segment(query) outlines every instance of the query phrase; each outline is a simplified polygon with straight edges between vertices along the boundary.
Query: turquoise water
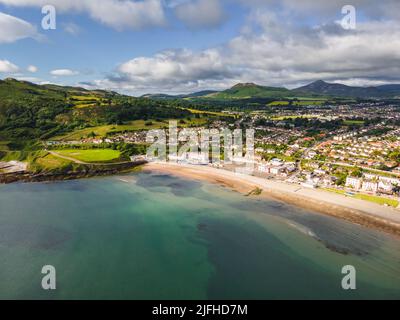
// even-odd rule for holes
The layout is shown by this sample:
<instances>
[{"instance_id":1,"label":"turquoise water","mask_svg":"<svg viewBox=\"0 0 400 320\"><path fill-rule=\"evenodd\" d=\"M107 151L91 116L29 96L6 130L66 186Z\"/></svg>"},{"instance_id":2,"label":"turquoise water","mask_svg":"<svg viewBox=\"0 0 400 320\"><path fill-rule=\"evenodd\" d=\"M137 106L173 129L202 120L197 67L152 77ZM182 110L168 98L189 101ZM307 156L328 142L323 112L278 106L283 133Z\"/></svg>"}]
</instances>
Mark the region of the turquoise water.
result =
<instances>
[{"instance_id":1,"label":"turquoise water","mask_svg":"<svg viewBox=\"0 0 400 320\"><path fill-rule=\"evenodd\" d=\"M400 241L390 236L329 217L298 209L279 202L247 197L218 186L185 180L155 173L141 173L130 175L52 183L0 185L0 298L5 299L276 299L332 299L377 298L400 299ZM57 290L45 292L41 287L41 270L44 265L53 265L57 271ZM353 265L357 271L357 290L345 291L341 287L343 265Z\"/></svg>"}]
</instances>

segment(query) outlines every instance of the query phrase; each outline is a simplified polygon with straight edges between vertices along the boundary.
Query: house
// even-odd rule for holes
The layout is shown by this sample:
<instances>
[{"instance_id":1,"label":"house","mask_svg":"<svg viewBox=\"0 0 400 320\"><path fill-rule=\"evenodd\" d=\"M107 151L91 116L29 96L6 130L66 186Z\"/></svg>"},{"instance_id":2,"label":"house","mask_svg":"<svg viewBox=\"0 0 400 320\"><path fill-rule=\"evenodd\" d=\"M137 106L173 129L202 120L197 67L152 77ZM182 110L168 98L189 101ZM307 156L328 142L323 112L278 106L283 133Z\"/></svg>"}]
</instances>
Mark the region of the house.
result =
<instances>
[{"instance_id":1,"label":"house","mask_svg":"<svg viewBox=\"0 0 400 320\"><path fill-rule=\"evenodd\" d=\"M317 175L325 175L326 174L325 170L320 169L316 169L315 171L314 169L314 173Z\"/></svg>"},{"instance_id":2,"label":"house","mask_svg":"<svg viewBox=\"0 0 400 320\"><path fill-rule=\"evenodd\" d=\"M317 186L315 182L311 180L307 180L306 182L301 183L301 187L302 186L306 188L308 188L315 189Z\"/></svg>"},{"instance_id":3,"label":"house","mask_svg":"<svg viewBox=\"0 0 400 320\"><path fill-rule=\"evenodd\" d=\"M322 183L324 184L322 185L328 186L332 186L337 179L336 177L330 176L328 177L324 177Z\"/></svg>"},{"instance_id":4,"label":"house","mask_svg":"<svg viewBox=\"0 0 400 320\"><path fill-rule=\"evenodd\" d=\"M278 167L278 166L282 166L284 164L283 160L276 158L275 158L270 161L271 165Z\"/></svg>"},{"instance_id":5,"label":"house","mask_svg":"<svg viewBox=\"0 0 400 320\"><path fill-rule=\"evenodd\" d=\"M266 164L259 164L258 167L258 171L264 173L270 173L270 166L269 166Z\"/></svg>"},{"instance_id":6,"label":"house","mask_svg":"<svg viewBox=\"0 0 400 320\"><path fill-rule=\"evenodd\" d=\"M378 184L378 189L379 191L384 193L391 194L393 191L393 185L390 183L386 183L382 181L381 180Z\"/></svg>"},{"instance_id":7,"label":"house","mask_svg":"<svg viewBox=\"0 0 400 320\"><path fill-rule=\"evenodd\" d=\"M353 188L351 189L359 190L362 186L362 180L359 178L351 177L347 177L346 182L346 187Z\"/></svg>"},{"instance_id":8,"label":"house","mask_svg":"<svg viewBox=\"0 0 400 320\"><path fill-rule=\"evenodd\" d=\"M312 150L308 152L307 158L310 159L312 159L318 154L314 151Z\"/></svg>"},{"instance_id":9,"label":"house","mask_svg":"<svg viewBox=\"0 0 400 320\"><path fill-rule=\"evenodd\" d=\"M276 175L280 175L283 171L283 167L271 167L270 169L270 173Z\"/></svg>"},{"instance_id":10,"label":"house","mask_svg":"<svg viewBox=\"0 0 400 320\"><path fill-rule=\"evenodd\" d=\"M206 153L191 152L186 154L186 161L190 164L192 164L205 165L209 163L209 157L207 153Z\"/></svg>"},{"instance_id":11,"label":"house","mask_svg":"<svg viewBox=\"0 0 400 320\"><path fill-rule=\"evenodd\" d=\"M320 166L318 163L314 162L312 163L310 163L309 166L314 169L318 169Z\"/></svg>"},{"instance_id":12,"label":"house","mask_svg":"<svg viewBox=\"0 0 400 320\"><path fill-rule=\"evenodd\" d=\"M385 182L389 184L400 186L400 179L396 178L380 176L379 179L379 181L381 181Z\"/></svg>"},{"instance_id":13,"label":"house","mask_svg":"<svg viewBox=\"0 0 400 320\"><path fill-rule=\"evenodd\" d=\"M368 181L364 181L362 184L362 190L368 192L372 192L376 193L378 190L378 183L376 182Z\"/></svg>"},{"instance_id":14,"label":"house","mask_svg":"<svg viewBox=\"0 0 400 320\"><path fill-rule=\"evenodd\" d=\"M294 163L288 163L286 167L286 169L290 174L290 172L294 172L296 169L296 164Z\"/></svg>"}]
</instances>

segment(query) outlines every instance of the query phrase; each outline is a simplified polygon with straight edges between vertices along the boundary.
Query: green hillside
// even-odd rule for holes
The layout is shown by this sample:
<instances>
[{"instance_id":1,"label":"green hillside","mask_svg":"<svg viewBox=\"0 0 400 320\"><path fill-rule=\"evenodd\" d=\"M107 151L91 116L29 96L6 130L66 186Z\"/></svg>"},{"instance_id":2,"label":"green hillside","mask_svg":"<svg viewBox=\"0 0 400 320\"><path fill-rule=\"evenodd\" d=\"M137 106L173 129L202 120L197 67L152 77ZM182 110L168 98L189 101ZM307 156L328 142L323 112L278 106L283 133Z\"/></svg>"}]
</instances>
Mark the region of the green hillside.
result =
<instances>
[{"instance_id":1,"label":"green hillside","mask_svg":"<svg viewBox=\"0 0 400 320\"><path fill-rule=\"evenodd\" d=\"M172 105L166 101L158 101L142 98L137 98L116 94L118 93L99 90L89 91L82 88L66 87L51 85L38 85L13 79L0 80L0 141L9 141L10 145L15 149L23 148L27 145L33 145L39 141L89 127L104 125L121 125L136 120L159 119L177 119L191 116L191 112L180 107Z\"/></svg>"},{"instance_id":2,"label":"green hillside","mask_svg":"<svg viewBox=\"0 0 400 320\"><path fill-rule=\"evenodd\" d=\"M205 96L208 98L219 99L238 99L261 98L275 98L284 97L290 94L290 90L285 88L267 87L261 86L251 83L244 83L242 84L238 84L231 88L227 90L209 95Z\"/></svg>"}]
</instances>

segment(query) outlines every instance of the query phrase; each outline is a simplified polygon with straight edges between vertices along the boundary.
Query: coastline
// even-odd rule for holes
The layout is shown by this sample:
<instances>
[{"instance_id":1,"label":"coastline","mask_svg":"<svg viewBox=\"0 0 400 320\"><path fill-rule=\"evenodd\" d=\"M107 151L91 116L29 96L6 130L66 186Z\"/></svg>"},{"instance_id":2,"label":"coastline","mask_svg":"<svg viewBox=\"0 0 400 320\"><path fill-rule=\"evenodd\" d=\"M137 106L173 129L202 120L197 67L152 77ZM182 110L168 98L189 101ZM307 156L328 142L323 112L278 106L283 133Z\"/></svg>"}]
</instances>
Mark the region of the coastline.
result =
<instances>
[{"instance_id":1,"label":"coastline","mask_svg":"<svg viewBox=\"0 0 400 320\"><path fill-rule=\"evenodd\" d=\"M118 163L114 164L112 163L104 165L88 164L81 164L79 170L67 170L43 172L35 173L24 171L19 172L3 173L0 174L0 184L6 184L18 182L26 183L35 182L45 182L71 180L89 178L99 176L106 176L130 172L137 170L137 168L147 163L147 161L134 161L136 162Z\"/></svg>"},{"instance_id":2,"label":"coastline","mask_svg":"<svg viewBox=\"0 0 400 320\"><path fill-rule=\"evenodd\" d=\"M316 189L308 189L300 186L265 179L253 176L240 174L226 170L214 168L206 166L184 165L180 164L152 162L145 165L143 169L145 171L165 173L189 179L206 181L212 183L221 185L246 195L256 188L263 189L258 197L277 200L292 205L341 219L369 228L375 229L400 237L400 210L356 199L346 197L342 195Z\"/></svg>"}]
</instances>

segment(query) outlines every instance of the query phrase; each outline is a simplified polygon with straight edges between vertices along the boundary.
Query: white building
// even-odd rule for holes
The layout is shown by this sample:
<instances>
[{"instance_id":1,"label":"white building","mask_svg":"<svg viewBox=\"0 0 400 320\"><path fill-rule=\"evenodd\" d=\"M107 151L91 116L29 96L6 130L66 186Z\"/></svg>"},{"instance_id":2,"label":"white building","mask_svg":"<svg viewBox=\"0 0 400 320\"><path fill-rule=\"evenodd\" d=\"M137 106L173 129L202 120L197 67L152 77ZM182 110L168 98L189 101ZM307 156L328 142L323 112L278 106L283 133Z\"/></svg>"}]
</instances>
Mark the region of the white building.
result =
<instances>
[{"instance_id":1,"label":"white building","mask_svg":"<svg viewBox=\"0 0 400 320\"><path fill-rule=\"evenodd\" d=\"M270 173L270 166L269 166L266 164L259 164L258 169L259 172L266 173Z\"/></svg>"},{"instance_id":2,"label":"white building","mask_svg":"<svg viewBox=\"0 0 400 320\"><path fill-rule=\"evenodd\" d=\"M270 161L271 165L278 167L283 165L284 164L283 160L276 158L275 158Z\"/></svg>"},{"instance_id":3,"label":"white building","mask_svg":"<svg viewBox=\"0 0 400 320\"><path fill-rule=\"evenodd\" d=\"M271 167L270 169L270 173L276 175L280 175L283 171L283 167Z\"/></svg>"},{"instance_id":4,"label":"white building","mask_svg":"<svg viewBox=\"0 0 400 320\"><path fill-rule=\"evenodd\" d=\"M379 178L379 182L380 181L384 182L388 184L397 185L399 186L400 184L400 179L396 178L380 176Z\"/></svg>"},{"instance_id":5,"label":"white building","mask_svg":"<svg viewBox=\"0 0 400 320\"><path fill-rule=\"evenodd\" d=\"M311 150L312 151L309 151L307 158L312 159L318 154L316 152Z\"/></svg>"},{"instance_id":6,"label":"white building","mask_svg":"<svg viewBox=\"0 0 400 320\"><path fill-rule=\"evenodd\" d=\"M317 186L315 182L311 180L307 180L306 182L301 183L301 187L302 186L306 188L308 188L315 189Z\"/></svg>"},{"instance_id":7,"label":"white building","mask_svg":"<svg viewBox=\"0 0 400 320\"><path fill-rule=\"evenodd\" d=\"M347 177L346 182L346 187L353 188L351 189L359 190L362 186L362 180L359 178L351 177Z\"/></svg>"},{"instance_id":8,"label":"white building","mask_svg":"<svg viewBox=\"0 0 400 320\"><path fill-rule=\"evenodd\" d=\"M368 181L364 181L362 184L362 190L368 192L374 192L374 193L378 191L378 183L376 182Z\"/></svg>"},{"instance_id":9,"label":"white building","mask_svg":"<svg viewBox=\"0 0 400 320\"><path fill-rule=\"evenodd\" d=\"M378 184L378 190L381 192L388 193L392 193L393 191L393 185L390 183L388 183L381 181Z\"/></svg>"},{"instance_id":10,"label":"white building","mask_svg":"<svg viewBox=\"0 0 400 320\"><path fill-rule=\"evenodd\" d=\"M318 175L325 175L326 174L325 170L321 169L318 169L314 170L314 173Z\"/></svg>"}]
</instances>

